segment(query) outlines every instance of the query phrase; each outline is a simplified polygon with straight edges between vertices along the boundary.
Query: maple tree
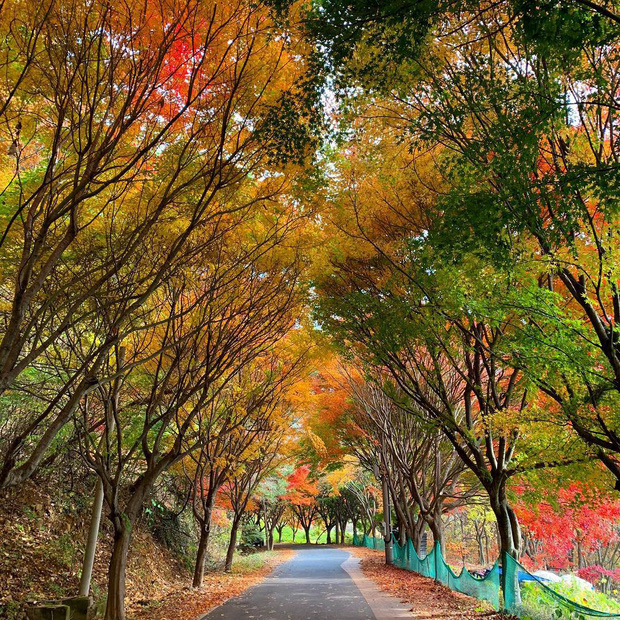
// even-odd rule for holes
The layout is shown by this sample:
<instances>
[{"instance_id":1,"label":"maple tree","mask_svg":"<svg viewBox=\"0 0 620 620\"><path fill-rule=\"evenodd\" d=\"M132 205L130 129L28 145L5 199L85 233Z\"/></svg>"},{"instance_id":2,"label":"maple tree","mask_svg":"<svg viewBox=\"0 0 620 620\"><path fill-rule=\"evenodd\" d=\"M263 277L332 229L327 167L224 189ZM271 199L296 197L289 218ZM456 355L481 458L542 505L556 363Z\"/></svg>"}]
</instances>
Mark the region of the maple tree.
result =
<instances>
[{"instance_id":1,"label":"maple tree","mask_svg":"<svg viewBox=\"0 0 620 620\"><path fill-rule=\"evenodd\" d=\"M195 292L182 289L171 290L169 312L164 308L164 318L154 329L154 333L141 334L138 343L145 347L135 350L142 364L126 357L121 395L114 394L112 411L103 410L104 419L98 420L93 398L83 409L83 455L102 481L116 535L114 551L111 558L108 615L123 615L124 575L132 525L138 517L145 499L159 476L184 457L194 455L199 466L195 472L216 478L212 485L203 486L203 475L197 476L200 492L195 498L202 507L203 547L196 566L196 581L201 577L211 511L217 488L223 483L229 465L225 460L204 471L209 456L224 457L229 448L242 454L256 434L267 431L274 398L281 384L277 374L257 382L248 392L234 390L234 383L243 369L268 350L290 327L295 300L286 284L281 288L263 273L239 273L227 282L220 279L222 269L227 273L228 267L221 264L210 272L205 270ZM209 305L194 303L203 293L213 297ZM276 279L287 278L280 264L274 274ZM214 286L219 295L213 300ZM257 410L265 415L253 417ZM103 432L103 442L96 440Z\"/></svg>"},{"instance_id":2,"label":"maple tree","mask_svg":"<svg viewBox=\"0 0 620 620\"><path fill-rule=\"evenodd\" d=\"M284 458L281 452L285 434L287 429L285 425L281 425L261 437L255 437L254 442L258 441L258 445L253 445L252 456L243 458L236 455L237 469L224 484L221 490L221 494L226 500L232 512L232 519L230 535L225 562L225 571L231 571L239 528L244 517L249 513L261 511L261 502L263 515L267 512L264 506L266 493L265 488L268 483L269 476L277 470ZM268 533L267 548L273 548L273 528L279 528L286 505L282 506L276 497L277 509L271 512L269 522L266 526ZM279 529L280 539L282 530Z\"/></svg>"},{"instance_id":3,"label":"maple tree","mask_svg":"<svg viewBox=\"0 0 620 620\"><path fill-rule=\"evenodd\" d=\"M286 481L281 472L277 472L264 480L256 495L257 511L258 518L262 520L265 533L265 542L267 550L273 550L274 542L274 532L282 521L287 508L286 495L287 486Z\"/></svg>"},{"instance_id":4,"label":"maple tree","mask_svg":"<svg viewBox=\"0 0 620 620\"><path fill-rule=\"evenodd\" d=\"M359 432L347 441L362 463L372 472L376 465L388 472L387 480L396 515L396 520L402 541L412 540L415 549L420 550L422 534L426 526L430 527L434 538L444 549L443 514L469 499L477 490L465 490L460 479L466 467L457 452L453 450L449 442L423 414L413 415L394 402L379 386L368 383L362 384L353 380L350 384L355 408L351 416Z\"/></svg>"},{"instance_id":5,"label":"maple tree","mask_svg":"<svg viewBox=\"0 0 620 620\"><path fill-rule=\"evenodd\" d=\"M287 478L286 494L283 498L288 501L300 524L304 531L306 539L306 544L310 544L310 529L318 511L317 500L319 493L318 482L313 476L309 466L305 465L301 465L294 470Z\"/></svg>"},{"instance_id":6,"label":"maple tree","mask_svg":"<svg viewBox=\"0 0 620 620\"><path fill-rule=\"evenodd\" d=\"M250 497L277 457L283 433L289 420L280 410L284 391L293 374L293 369L284 367L278 357L261 356L223 388L216 390L217 396L197 414L195 422L199 439L199 446L196 451L189 451L190 466L193 471L191 479L193 513L199 527L200 534L193 583L194 587L201 587L211 527L211 520L218 492L227 481L230 486L228 496L234 509L231 537L229 569L231 565L238 527ZM265 455L264 448L270 444L270 450Z\"/></svg>"},{"instance_id":7,"label":"maple tree","mask_svg":"<svg viewBox=\"0 0 620 620\"><path fill-rule=\"evenodd\" d=\"M79 402L105 377L102 367L109 352L131 328L124 319L138 312L180 270L260 201L280 193L282 180L265 181L253 194L242 182L249 174L265 168L266 150L256 150L261 117L267 117L275 104L272 91L249 96L249 82L286 86L283 51L258 45L267 32L252 25L263 20L258 8L244 13L241 5L211 10L205 3L123 4L100 7L50 3L39 10L20 12L19 4L5 3L2 21L16 41L16 53L4 49L4 65L16 81L5 104L3 131L10 147L6 150L1 245L5 256L20 256L8 261L1 277L8 301L3 307L3 331L0 346L1 388L8 398L23 390L42 394L39 411L18 410L2 451L1 486L18 485L36 470L55 437L69 421ZM66 340L81 339L87 333L98 334L84 359L60 354ZM181 73L185 87L179 92L172 87ZM245 46L247 32L252 32L257 46ZM32 38L19 36L19 24L30 33L32 19ZM116 45L130 31L132 45ZM140 29L133 28L137 14L145 18ZM33 83L40 95L29 101ZM258 127L256 132L247 131L250 122ZM255 58L262 72L253 71ZM262 131L261 144L270 138Z\"/></svg>"},{"instance_id":8,"label":"maple tree","mask_svg":"<svg viewBox=\"0 0 620 620\"><path fill-rule=\"evenodd\" d=\"M460 266L459 278L479 271L468 292L467 306L490 321L515 321L503 347L504 363L510 363L554 401L574 431L617 478L616 335L617 310L615 243L617 188L617 154L615 129L617 49L606 44L618 35L618 16L606 6L582 5L569 14L551 3L536 19L522 3L451 7L428 4L423 8L435 11L434 20L427 20L425 11L403 2L381 8L363 1L342 6L335 0L336 13L311 20L309 27L336 67L347 109L352 111L352 124L360 127L345 158L347 166L364 145L364 133L372 135L368 153L395 150L388 142L409 145L409 166L418 176L411 201L402 200L402 183L394 171L386 171L395 189L385 194L377 223L358 199L346 211L355 215L360 231L350 231L351 239L374 244L398 271L402 256L390 252L388 246L400 230L410 243L428 247L435 256L426 268L437 269L440 263ZM375 189L359 175L341 195L345 197L361 185ZM503 279L506 287L498 293L478 284ZM358 250L352 253L358 261L364 254ZM361 88L351 91L351 81ZM428 160L435 168L429 175Z\"/></svg>"},{"instance_id":9,"label":"maple tree","mask_svg":"<svg viewBox=\"0 0 620 620\"><path fill-rule=\"evenodd\" d=\"M533 504L525 498L517 505L516 509L526 535L524 559L532 566L559 569L568 568L571 564L577 569L582 569L587 573L588 566L600 566L610 572L612 577L616 568L616 556L619 543L617 525L620 515L620 503L616 498L603 496L598 492L594 492L583 484L574 482L560 488L553 498L553 504L547 501L537 501ZM605 574L599 571L598 581Z\"/></svg>"},{"instance_id":10,"label":"maple tree","mask_svg":"<svg viewBox=\"0 0 620 620\"><path fill-rule=\"evenodd\" d=\"M330 269L318 277L317 319L337 339L343 356L357 355L371 372L386 370L411 403L404 408L419 419L431 418L484 488L498 523L502 551L518 557L522 539L508 484L524 472L589 461L595 454L613 474L618 453L614 377L614 229L616 186L601 171L617 171L613 112L617 53L604 45L617 27L613 15L594 17L579 43L565 39L549 44L530 40L533 25L520 11L506 13L502 6L485 6L483 19L472 6L462 12L439 9L432 24L406 3L385 11L360 1L310 25L337 68L349 133L343 150L333 160L338 169L329 198L325 230L332 236ZM428 39L407 39L418 27L433 33ZM541 65L538 54L543 49L551 60ZM594 87L594 75L605 75ZM331 28L341 18L341 30ZM360 89L350 89L349 77ZM381 436L374 430L370 442Z\"/></svg>"}]
</instances>

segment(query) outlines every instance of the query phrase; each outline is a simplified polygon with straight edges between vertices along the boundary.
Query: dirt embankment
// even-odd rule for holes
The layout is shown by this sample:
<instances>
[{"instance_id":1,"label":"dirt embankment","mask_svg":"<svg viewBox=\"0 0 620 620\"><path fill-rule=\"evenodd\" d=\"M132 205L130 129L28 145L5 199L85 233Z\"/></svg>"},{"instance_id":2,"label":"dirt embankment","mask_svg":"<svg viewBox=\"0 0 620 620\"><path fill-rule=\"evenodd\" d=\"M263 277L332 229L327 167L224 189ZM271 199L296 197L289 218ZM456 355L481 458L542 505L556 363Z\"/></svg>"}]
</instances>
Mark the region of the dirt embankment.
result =
<instances>
[{"instance_id":1,"label":"dirt embankment","mask_svg":"<svg viewBox=\"0 0 620 620\"><path fill-rule=\"evenodd\" d=\"M77 594L84 544L90 516L90 500L80 495L63 494L62 501L45 492L33 482L16 491L5 492L0 498L0 615L3 620L22 620L25 602L54 599ZM191 558L184 560L156 541L144 527L135 529L128 565L127 582L127 610L129 618L139 620L192 620L262 579L278 563L290 557L293 552L263 553L237 558L233 573L214 572L206 574L204 587L198 591L187 588L191 581ZM101 609L104 603L111 544L111 531L103 519L93 574L92 591Z\"/></svg>"}]
</instances>

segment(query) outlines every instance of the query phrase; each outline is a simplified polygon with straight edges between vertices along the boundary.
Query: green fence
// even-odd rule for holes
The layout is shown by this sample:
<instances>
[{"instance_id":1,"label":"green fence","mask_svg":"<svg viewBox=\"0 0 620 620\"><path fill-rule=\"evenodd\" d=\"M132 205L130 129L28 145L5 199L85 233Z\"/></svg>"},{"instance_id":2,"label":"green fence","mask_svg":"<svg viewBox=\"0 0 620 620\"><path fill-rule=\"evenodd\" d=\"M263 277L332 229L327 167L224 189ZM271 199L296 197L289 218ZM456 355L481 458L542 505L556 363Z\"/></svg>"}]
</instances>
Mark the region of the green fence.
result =
<instances>
[{"instance_id":1,"label":"green fence","mask_svg":"<svg viewBox=\"0 0 620 620\"><path fill-rule=\"evenodd\" d=\"M354 533L353 544L357 546L364 546L373 549L381 550L385 550L385 543L383 538L372 537L367 535L360 536Z\"/></svg>"},{"instance_id":2,"label":"green fence","mask_svg":"<svg viewBox=\"0 0 620 620\"><path fill-rule=\"evenodd\" d=\"M576 620L586 620L592 618L620 618L620 604L606 611L593 609L589 605L602 607L599 594L593 592L588 600L577 602L571 600L542 582L511 557L507 555L504 564L506 570L505 579L502 573L502 568L497 561L483 579L468 573L466 567L457 575L445 561L438 542L424 558L419 557L411 541L402 547L395 539L393 545L394 565L434 579L456 591L487 601L497 610L502 609L525 620L554 620L561 618ZM383 550L385 546L384 539L367 536L354 535L354 545Z\"/></svg>"}]
</instances>

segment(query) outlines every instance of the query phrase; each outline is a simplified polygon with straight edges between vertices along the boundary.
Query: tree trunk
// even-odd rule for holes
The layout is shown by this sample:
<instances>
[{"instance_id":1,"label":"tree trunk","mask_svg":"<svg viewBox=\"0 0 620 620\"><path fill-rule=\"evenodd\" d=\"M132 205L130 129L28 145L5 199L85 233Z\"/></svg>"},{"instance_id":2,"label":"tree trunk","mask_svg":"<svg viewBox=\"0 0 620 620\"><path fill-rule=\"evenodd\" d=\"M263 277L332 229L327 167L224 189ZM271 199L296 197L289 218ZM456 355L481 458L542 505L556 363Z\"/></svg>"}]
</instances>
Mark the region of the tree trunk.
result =
<instances>
[{"instance_id":1,"label":"tree trunk","mask_svg":"<svg viewBox=\"0 0 620 620\"><path fill-rule=\"evenodd\" d=\"M478 547L479 558L479 562L482 566L485 562L485 559L483 541L483 537L481 532L477 537Z\"/></svg>"},{"instance_id":2,"label":"tree trunk","mask_svg":"<svg viewBox=\"0 0 620 620\"><path fill-rule=\"evenodd\" d=\"M494 505L492 503L492 509L496 518L497 525L500 541L500 552L505 552L514 557L516 556L516 551L513 539L512 538L512 531L509 518L504 503L499 502Z\"/></svg>"},{"instance_id":3,"label":"tree trunk","mask_svg":"<svg viewBox=\"0 0 620 620\"><path fill-rule=\"evenodd\" d=\"M237 542L238 528L240 523L240 519L235 518L232 524L229 543L226 556L225 565L225 571L230 572L232 568L233 560Z\"/></svg>"},{"instance_id":4,"label":"tree trunk","mask_svg":"<svg viewBox=\"0 0 620 620\"><path fill-rule=\"evenodd\" d=\"M305 525L301 526L303 527L305 534L306 540L306 544L311 544L310 537L310 527L306 527Z\"/></svg>"},{"instance_id":5,"label":"tree trunk","mask_svg":"<svg viewBox=\"0 0 620 620\"><path fill-rule=\"evenodd\" d=\"M516 516L508 504L505 494L505 487L503 486L495 493L489 493L491 508L493 510L496 520L500 542L500 553L503 552L507 553L517 560L519 556L520 544L520 530Z\"/></svg>"},{"instance_id":6,"label":"tree trunk","mask_svg":"<svg viewBox=\"0 0 620 620\"><path fill-rule=\"evenodd\" d=\"M201 587L202 585L204 574L204 568L207 552L210 530L210 518L201 523L201 530L199 544L197 552L196 560L193 578L192 587L197 588Z\"/></svg>"},{"instance_id":7,"label":"tree trunk","mask_svg":"<svg viewBox=\"0 0 620 620\"><path fill-rule=\"evenodd\" d=\"M433 535L434 541L435 543L439 543L441 552L443 557L445 557L444 529L441 520L441 515L434 514L432 518L428 520L429 526Z\"/></svg>"},{"instance_id":8,"label":"tree trunk","mask_svg":"<svg viewBox=\"0 0 620 620\"><path fill-rule=\"evenodd\" d=\"M79 596L88 596L89 593L95 554L102 512L104 494L103 483L101 479L97 478L90 525L89 530L88 537L85 549L82 569L79 588Z\"/></svg>"},{"instance_id":9,"label":"tree trunk","mask_svg":"<svg viewBox=\"0 0 620 620\"><path fill-rule=\"evenodd\" d=\"M519 522L517 517L514 511L510 505L506 501L506 510L507 510L510 522L513 541L516 551L517 555L517 559L520 557L522 540L521 530Z\"/></svg>"},{"instance_id":10,"label":"tree trunk","mask_svg":"<svg viewBox=\"0 0 620 620\"><path fill-rule=\"evenodd\" d=\"M118 519L120 524L115 527L115 531L113 547L108 578L108 590L105 616L105 620L125 620L124 600L127 557L131 536L131 523L125 515Z\"/></svg>"},{"instance_id":11,"label":"tree trunk","mask_svg":"<svg viewBox=\"0 0 620 620\"><path fill-rule=\"evenodd\" d=\"M416 526L413 531L413 535L414 534L411 538L411 540L413 547L418 555L420 554L420 545L421 537L419 534L418 528Z\"/></svg>"},{"instance_id":12,"label":"tree trunk","mask_svg":"<svg viewBox=\"0 0 620 620\"><path fill-rule=\"evenodd\" d=\"M426 521L420 516L419 516L414 524L413 529L412 543L416 553L420 556L422 552L422 542L425 529L426 525Z\"/></svg>"},{"instance_id":13,"label":"tree trunk","mask_svg":"<svg viewBox=\"0 0 620 620\"><path fill-rule=\"evenodd\" d=\"M201 518L199 514L194 514L200 525L200 537L193 579L192 587L197 588L201 587L204 575L204 566L207 554L207 550L211 528L211 518L218 488L211 482L206 498L203 499L203 513Z\"/></svg>"},{"instance_id":14,"label":"tree trunk","mask_svg":"<svg viewBox=\"0 0 620 620\"><path fill-rule=\"evenodd\" d=\"M331 531L333 526L329 526L331 527L326 528L326 544L331 544Z\"/></svg>"}]
</instances>

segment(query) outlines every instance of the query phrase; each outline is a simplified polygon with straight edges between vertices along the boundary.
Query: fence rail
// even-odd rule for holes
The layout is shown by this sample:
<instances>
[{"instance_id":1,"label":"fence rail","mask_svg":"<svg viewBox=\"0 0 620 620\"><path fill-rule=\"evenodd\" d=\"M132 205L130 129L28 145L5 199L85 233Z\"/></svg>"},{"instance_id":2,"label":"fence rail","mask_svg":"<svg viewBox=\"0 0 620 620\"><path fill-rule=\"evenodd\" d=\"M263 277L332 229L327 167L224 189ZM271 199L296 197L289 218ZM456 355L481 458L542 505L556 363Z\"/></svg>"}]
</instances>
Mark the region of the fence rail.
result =
<instances>
[{"instance_id":1,"label":"fence rail","mask_svg":"<svg viewBox=\"0 0 620 620\"><path fill-rule=\"evenodd\" d=\"M457 575L444 559L439 544L435 544L432 550L423 558L419 557L410 539L405 546L394 539L393 544L394 565L436 580L454 590L488 602L497 610L502 610L528 620L554 620L561 618L576 620L585 620L591 618L620 618L620 603L617 611L601 611L589 607L586 600L579 602L571 600L554 590L524 568L520 563L506 553L501 566L498 559L484 578L475 577L465 568ZM383 538L354 534L353 544L383 551L386 545Z\"/></svg>"}]
</instances>

